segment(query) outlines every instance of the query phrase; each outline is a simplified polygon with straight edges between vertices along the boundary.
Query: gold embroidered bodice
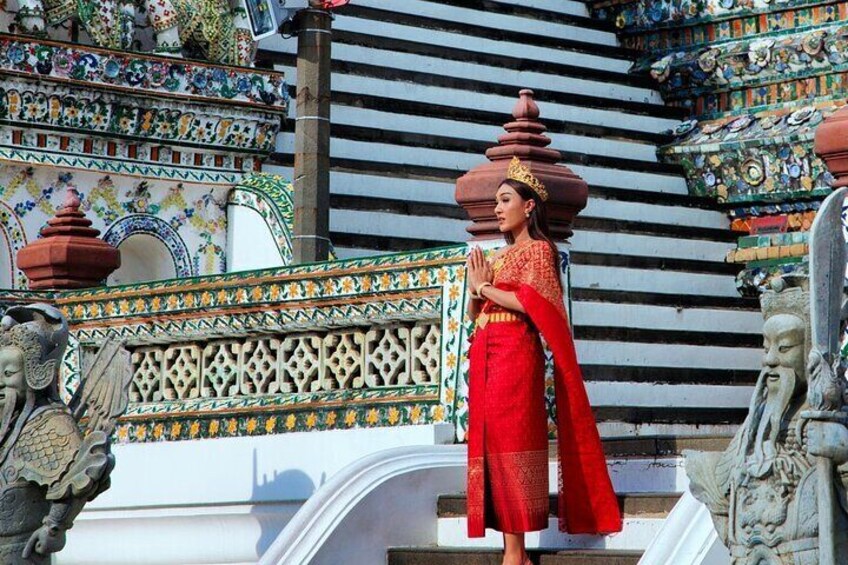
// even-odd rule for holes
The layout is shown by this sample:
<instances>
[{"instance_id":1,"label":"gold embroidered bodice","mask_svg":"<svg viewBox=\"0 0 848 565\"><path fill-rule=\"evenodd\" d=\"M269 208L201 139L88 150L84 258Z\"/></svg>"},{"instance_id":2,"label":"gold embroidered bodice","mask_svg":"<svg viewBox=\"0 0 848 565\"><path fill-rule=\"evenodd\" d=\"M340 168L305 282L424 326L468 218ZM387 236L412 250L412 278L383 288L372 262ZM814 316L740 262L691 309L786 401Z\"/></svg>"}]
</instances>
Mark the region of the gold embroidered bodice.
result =
<instances>
[{"instance_id":1,"label":"gold embroidered bodice","mask_svg":"<svg viewBox=\"0 0 848 565\"><path fill-rule=\"evenodd\" d=\"M567 318L563 302L563 294L559 284L559 274L557 270L556 256L547 242L539 240L531 240L515 244L499 255L492 264L493 274L493 284L497 286L503 283L517 286L525 284L531 287L539 294L554 305ZM496 312L504 309L488 300L483 308L488 312Z\"/></svg>"}]
</instances>

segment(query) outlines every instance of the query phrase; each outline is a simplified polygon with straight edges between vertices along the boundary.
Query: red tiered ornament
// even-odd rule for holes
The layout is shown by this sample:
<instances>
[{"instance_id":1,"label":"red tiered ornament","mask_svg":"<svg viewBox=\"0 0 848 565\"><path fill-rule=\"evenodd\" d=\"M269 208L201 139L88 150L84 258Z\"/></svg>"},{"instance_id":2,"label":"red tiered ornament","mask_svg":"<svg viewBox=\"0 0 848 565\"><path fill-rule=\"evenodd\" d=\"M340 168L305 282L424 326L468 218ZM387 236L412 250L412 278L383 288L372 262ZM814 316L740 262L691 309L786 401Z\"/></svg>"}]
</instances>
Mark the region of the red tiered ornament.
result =
<instances>
[{"instance_id":1,"label":"red tiered ornament","mask_svg":"<svg viewBox=\"0 0 848 565\"><path fill-rule=\"evenodd\" d=\"M121 263L119 250L98 238L99 230L90 227L92 223L79 208L81 203L74 189L68 189L65 201L56 214L41 231L41 238L29 244L20 250L17 255L17 266L28 276L30 289L72 289L99 286Z\"/></svg>"},{"instance_id":2,"label":"red tiered ornament","mask_svg":"<svg viewBox=\"0 0 848 565\"><path fill-rule=\"evenodd\" d=\"M489 239L502 236L494 212L496 191L506 177L510 161L515 155L531 169L532 174L544 184L549 194L547 202L548 222L552 237L557 240L568 239L573 233L572 226L574 217L586 206L588 195L588 185L567 167L555 164L562 159L560 151L548 148L552 140L544 134L547 128L538 121L540 111L534 100L532 90L524 89L519 92L520 97L512 112L515 121L505 124L504 129L508 132L498 137L499 145L486 150L486 156L491 162L475 167L457 180L455 196L457 202L465 209L473 223L466 230L477 239Z\"/></svg>"},{"instance_id":3,"label":"red tiered ornament","mask_svg":"<svg viewBox=\"0 0 848 565\"><path fill-rule=\"evenodd\" d=\"M815 153L823 159L828 169L835 178L832 188L839 188L843 186L848 186L848 134L848 106L844 106L828 117L817 127L815 135Z\"/></svg>"}]
</instances>

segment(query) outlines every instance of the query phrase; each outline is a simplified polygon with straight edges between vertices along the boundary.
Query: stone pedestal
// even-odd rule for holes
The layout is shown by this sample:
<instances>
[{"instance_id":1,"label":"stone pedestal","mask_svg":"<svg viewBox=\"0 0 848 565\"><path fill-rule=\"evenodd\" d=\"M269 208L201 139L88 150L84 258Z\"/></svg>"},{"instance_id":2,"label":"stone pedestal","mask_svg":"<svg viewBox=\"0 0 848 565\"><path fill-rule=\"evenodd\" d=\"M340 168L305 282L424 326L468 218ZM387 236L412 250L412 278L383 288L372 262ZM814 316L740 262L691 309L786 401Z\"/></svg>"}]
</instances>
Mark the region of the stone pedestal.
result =
<instances>
[{"instance_id":1,"label":"stone pedestal","mask_svg":"<svg viewBox=\"0 0 848 565\"><path fill-rule=\"evenodd\" d=\"M120 251L98 238L99 230L92 228L92 223L79 208L80 202L74 190L69 190L63 205L41 231L41 238L25 246L17 253L17 266L27 275L30 289L70 289L100 286L109 275L120 266Z\"/></svg>"},{"instance_id":2,"label":"stone pedestal","mask_svg":"<svg viewBox=\"0 0 848 565\"><path fill-rule=\"evenodd\" d=\"M458 203L467 211L472 223L467 229L474 240L502 238L494 212L496 191L506 177L509 163L514 156L530 166L533 174L546 186L549 196L547 203L548 219L552 237L557 240L565 240L573 234L572 226L574 217L586 206L588 191L587 184L567 167L555 164L562 158L560 152L547 147L552 141L544 134L546 127L538 121L540 111L533 97L533 90L520 90L520 97L512 112L514 120L503 126L507 133L498 137L499 145L486 150L486 156L491 162L474 168L457 180L455 196Z\"/></svg>"}]
</instances>

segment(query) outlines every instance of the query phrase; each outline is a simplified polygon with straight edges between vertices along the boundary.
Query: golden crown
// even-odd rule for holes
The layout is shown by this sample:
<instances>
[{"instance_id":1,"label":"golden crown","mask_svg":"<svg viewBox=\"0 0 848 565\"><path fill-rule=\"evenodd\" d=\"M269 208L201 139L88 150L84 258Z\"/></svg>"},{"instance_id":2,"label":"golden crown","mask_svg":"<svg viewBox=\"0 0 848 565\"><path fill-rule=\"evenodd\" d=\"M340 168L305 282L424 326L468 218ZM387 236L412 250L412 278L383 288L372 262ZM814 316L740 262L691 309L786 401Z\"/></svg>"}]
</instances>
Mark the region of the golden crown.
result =
<instances>
[{"instance_id":1,"label":"golden crown","mask_svg":"<svg viewBox=\"0 0 848 565\"><path fill-rule=\"evenodd\" d=\"M513 156L507 171L507 179L518 181L525 184L535 191L543 201L547 201L548 193L544 185L531 173L530 168L522 164L518 157Z\"/></svg>"}]
</instances>

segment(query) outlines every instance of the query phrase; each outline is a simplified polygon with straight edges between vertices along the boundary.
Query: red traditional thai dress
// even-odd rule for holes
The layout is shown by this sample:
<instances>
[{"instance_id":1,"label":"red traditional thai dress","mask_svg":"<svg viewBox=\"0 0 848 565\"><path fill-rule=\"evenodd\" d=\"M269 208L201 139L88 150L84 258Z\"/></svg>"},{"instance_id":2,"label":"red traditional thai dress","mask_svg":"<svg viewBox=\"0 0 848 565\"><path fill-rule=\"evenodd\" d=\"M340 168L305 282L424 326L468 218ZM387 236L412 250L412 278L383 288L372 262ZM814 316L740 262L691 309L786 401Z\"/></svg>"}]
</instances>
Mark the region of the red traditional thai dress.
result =
<instances>
[{"instance_id":1,"label":"red traditional thai dress","mask_svg":"<svg viewBox=\"0 0 848 565\"><path fill-rule=\"evenodd\" d=\"M505 309L488 300L483 305L469 351L470 370L468 456L468 537L483 537L487 527L506 533L516 533L546 529L549 515L547 412L545 402L545 359L540 333L554 357L559 470L559 528L564 532L599 534L617 532L622 528L621 514L610 480L600 439L579 369L558 279L555 253L545 241L531 240L514 245L502 254L493 266L495 288L514 292L527 314Z\"/></svg>"}]
</instances>

